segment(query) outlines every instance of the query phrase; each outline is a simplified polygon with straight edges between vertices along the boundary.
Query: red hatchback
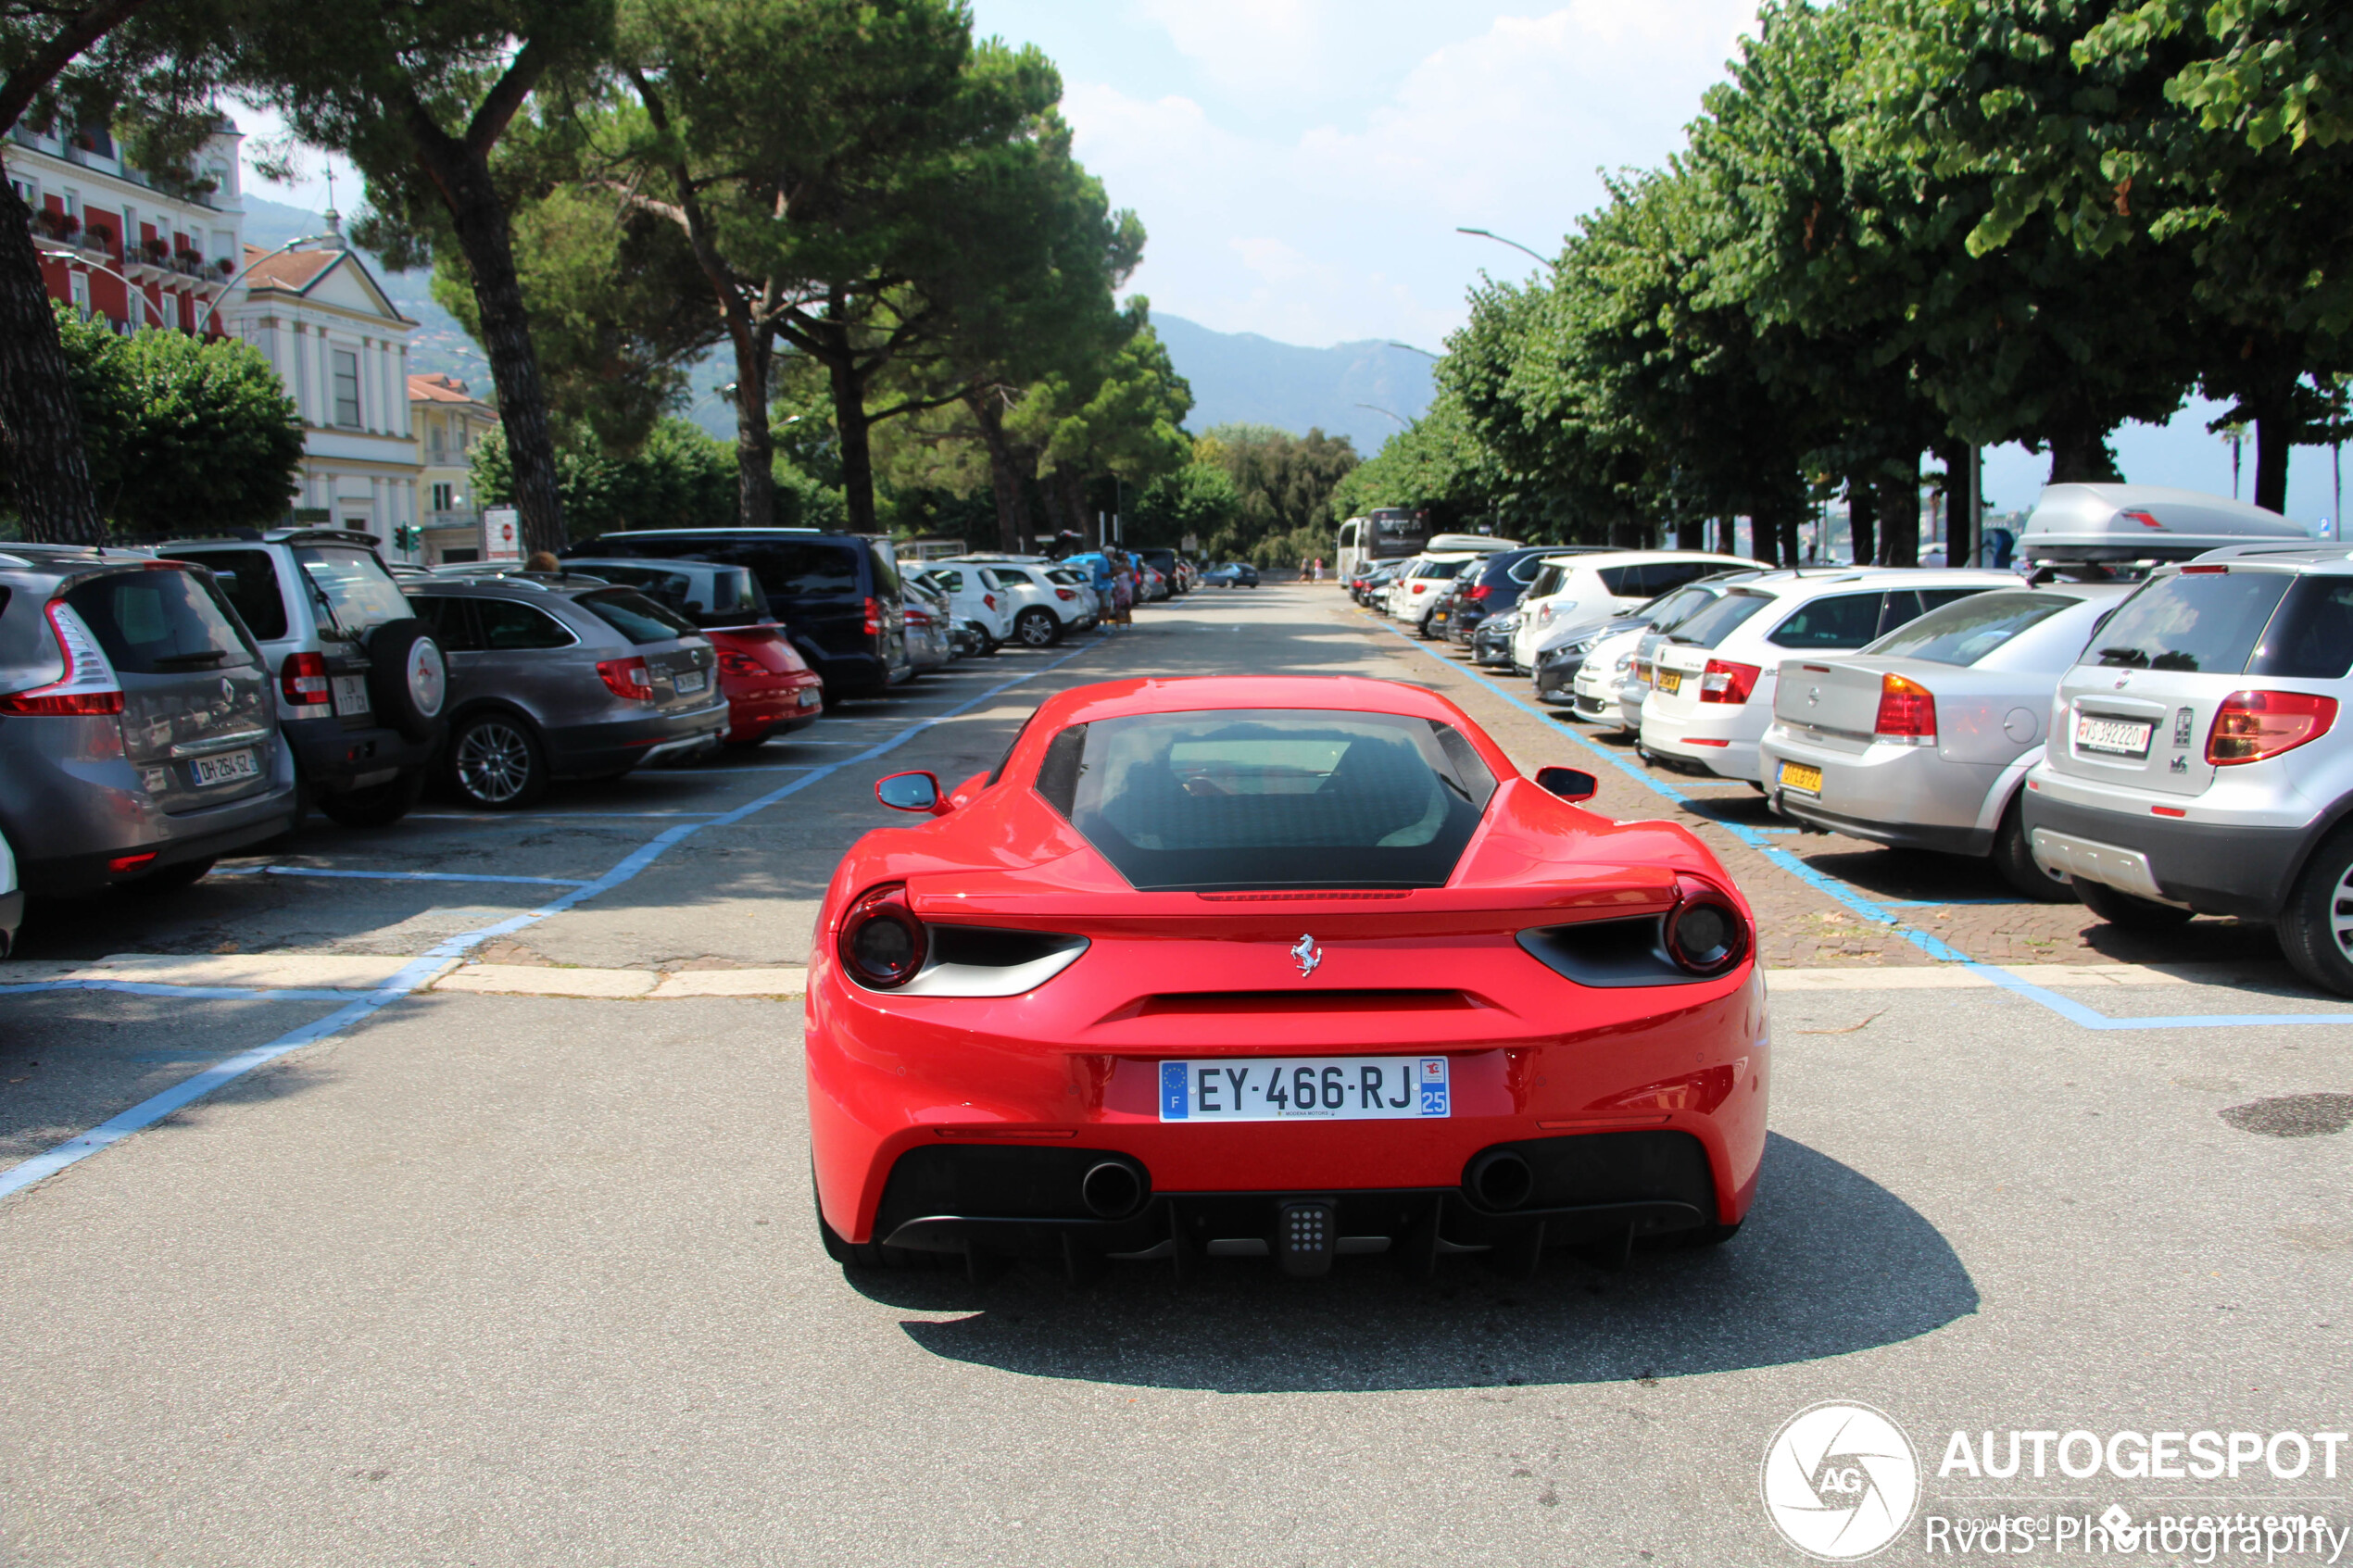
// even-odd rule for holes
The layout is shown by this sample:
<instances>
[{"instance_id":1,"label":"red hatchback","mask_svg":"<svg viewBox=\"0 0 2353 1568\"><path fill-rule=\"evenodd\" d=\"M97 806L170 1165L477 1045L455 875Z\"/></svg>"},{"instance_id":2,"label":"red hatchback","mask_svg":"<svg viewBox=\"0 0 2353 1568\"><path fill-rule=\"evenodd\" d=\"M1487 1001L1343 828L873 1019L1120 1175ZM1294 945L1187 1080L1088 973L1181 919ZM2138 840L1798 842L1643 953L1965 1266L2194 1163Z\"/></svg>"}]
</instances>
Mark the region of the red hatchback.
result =
<instances>
[{"instance_id":1,"label":"red hatchback","mask_svg":"<svg viewBox=\"0 0 2353 1568\"><path fill-rule=\"evenodd\" d=\"M564 568L637 589L693 621L712 645L717 659L720 690L729 704L729 726L721 738L726 746L749 747L804 727L822 715L824 682L792 646L786 629L773 618L764 596L749 568L701 561L576 558L564 560Z\"/></svg>"},{"instance_id":2,"label":"red hatchback","mask_svg":"<svg viewBox=\"0 0 2353 1568\"><path fill-rule=\"evenodd\" d=\"M1737 1230L1754 1197L1765 1145L1769 1047L1750 909L1710 849L1677 824L1615 822L1579 808L1595 781L1567 768L1527 776L1457 708L1420 687L1349 678L1214 677L1121 682L1065 691L1039 707L998 768L943 791L930 774L898 774L876 786L885 804L936 819L863 836L833 877L812 948L807 999L808 1100L822 1239L839 1261L886 1265L922 1253L1029 1256L1082 1271L1105 1259L1270 1258L1291 1274L1322 1274L1338 1255L1381 1253L1414 1273L1466 1250L1530 1271L1548 1248L1721 1242Z\"/></svg>"}]
</instances>

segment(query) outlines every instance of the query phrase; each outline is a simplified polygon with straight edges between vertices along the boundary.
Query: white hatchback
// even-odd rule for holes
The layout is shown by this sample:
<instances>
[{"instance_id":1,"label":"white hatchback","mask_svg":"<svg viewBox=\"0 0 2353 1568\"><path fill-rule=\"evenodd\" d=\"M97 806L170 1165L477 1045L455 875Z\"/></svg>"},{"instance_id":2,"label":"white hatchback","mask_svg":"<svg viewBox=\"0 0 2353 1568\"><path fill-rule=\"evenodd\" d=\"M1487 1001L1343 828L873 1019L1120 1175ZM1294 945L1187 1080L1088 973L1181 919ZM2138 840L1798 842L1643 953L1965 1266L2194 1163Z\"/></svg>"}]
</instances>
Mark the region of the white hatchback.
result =
<instances>
[{"instance_id":1,"label":"white hatchback","mask_svg":"<svg viewBox=\"0 0 2353 1568\"><path fill-rule=\"evenodd\" d=\"M1699 551L1643 551L1582 552L1548 558L1519 601L1519 623L1514 634L1513 660L1516 671L1532 671L1541 643L1557 626L1600 625L1685 583L1723 571L1756 569L1757 562Z\"/></svg>"},{"instance_id":2,"label":"white hatchback","mask_svg":"<svg viewBox=\"0 0 2353 1568\"><path fill-rule=\"evenodd\" d=\"M1472 562L1484 560L1485 553L1451 552L1444 554L1426 554L1408 563L1389 586L1385 610L1390 617L1421 628L1450 588L1453 579Z\"/></svg>"},{"instance_id":3,"label":"white hatchback","mask_svg":"<svg viewBox=\"0 0 2353 1568\"><path fill-rule=\"evenodd\" d=\"M940 563L923 563L923 569L949 593L952 614L959 620L975 623L986 633L990 642L985 651L994 653L997 645L1013 639L1014 599L990 568Z\"/></svg>"},{"instance_id":4,"label":"white hatchback","mask_svg":"<svg viewBox=\"0 0 2353 1568\"><path fill-rule=\"evenodd\" d=\"M1758 747L1772 720L1777 668L1787 657L1853 651L1927 611L1970 595L2020 584L2015 573L1970 570L1864 568L1768 571L1728 590L1722 598L1671 633L1654 653L1651 686L1642 703L1639 746L1646 758L1755 784L1762 780Z\"/></svg>"}]
</instances>

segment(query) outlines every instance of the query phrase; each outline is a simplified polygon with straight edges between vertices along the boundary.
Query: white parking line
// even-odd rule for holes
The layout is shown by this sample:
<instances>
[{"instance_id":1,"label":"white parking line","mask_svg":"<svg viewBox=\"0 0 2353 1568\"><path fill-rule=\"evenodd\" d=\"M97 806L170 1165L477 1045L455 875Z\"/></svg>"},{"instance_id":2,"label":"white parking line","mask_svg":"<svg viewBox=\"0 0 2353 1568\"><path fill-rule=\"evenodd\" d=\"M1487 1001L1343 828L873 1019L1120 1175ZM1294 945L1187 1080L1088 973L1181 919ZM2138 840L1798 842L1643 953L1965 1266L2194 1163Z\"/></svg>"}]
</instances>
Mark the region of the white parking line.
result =
<instances>
[{"instance_id":1,"label":"white parking line","mask_svg":"<svg viewBox=\"0 0 2353 1568\"><path fill-rule=\"evenodd\" d=\"M90 1129L0 1173L0 1198L13 1195L148 1126L244 1075L304 1047L332 1038L421 989L481 944L527 927L627 883L673 847L707 827L737 823L850 765L881 758L930 728L1003 692L1055 670L1097 645L1089 644L984 691L945 713L919 719L861 753L811 771L726 813L681 822L641 845L598 879L571 889L538 908L447 939L362 997L277 1038L231 1057ZM74 982L62 981L31 989L89 988ZM516 820L485 815L484 821Z\"/></svg>"},{"instance_id":2,"label":"white parking line","mask_svg":"<svg viewBox=\"0 0 2353 1568\"><path fill-rule=\"evenodd\" d=\"M211 876L267 875L307 878L542 884L568 887L585 885L585 879L564 879L529 876L420 872L394 872L333 869L271 865L217 869L208 874Z\"/></svg>"}]
</instances>

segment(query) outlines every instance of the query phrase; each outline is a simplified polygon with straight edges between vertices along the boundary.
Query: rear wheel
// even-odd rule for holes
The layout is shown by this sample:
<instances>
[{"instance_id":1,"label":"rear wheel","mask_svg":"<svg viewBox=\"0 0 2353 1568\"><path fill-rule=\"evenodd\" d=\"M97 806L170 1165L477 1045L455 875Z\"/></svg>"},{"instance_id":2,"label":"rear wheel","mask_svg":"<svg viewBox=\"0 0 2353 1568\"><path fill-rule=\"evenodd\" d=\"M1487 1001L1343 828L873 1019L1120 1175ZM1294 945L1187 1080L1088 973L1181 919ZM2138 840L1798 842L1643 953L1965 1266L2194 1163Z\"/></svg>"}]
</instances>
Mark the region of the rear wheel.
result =
<instances>
[{"instance_id":1,"label":"rear wheel","mask_svg":"<svg viewBox=\"0 0 2353 1568\"><path fill-rule=\"evenodd\" d=\"M449 782L462 799L491 809L514 809L532 804L546 791L549 775L543 751L526 722L503 711L477 714L462 721L449 739L447 770Z\"/></svg>"},{"instance_id":2,"label":"rear wheel","mask_svg":"<svg viewBox=\"0 0 2353 1568\"><path fill-rule=\"evenodd\" d=\"M397 822L414 807L422 796L425 782L425 769L404 770L399 776L389 782L359 790L319 796L314 802L321 813L343 827L358 829L381 828Z\"/></svg>"},{"instance_id":3,"label":"rear wheel","mask_svg":"<svg viewBox=\"0 0 2353 1568\"><path fill-rule=\"evenodd\" d=\"M2298 879L2274 928L2278 941L2291 966L2309 982L2341 995L2353 996L2353 834L2341 834L2322 845Z\"/></svg>"},{"instance_id":4,"label":"rear wheel","mask_svg":"<svg viewBox=\"0 0 2353 1568\"><path fill-rule=\"evenodd\" d=\"M2050 874L2034 861L2023 825L2020 803L2014 798L2005 810L1993 843L1990 859L1996 872L2014 890L2030 899L2057 903L2069 901L2078 895L2071 884Z\"/></svg>"},{"instance_id":5,"label":"rear wheel","mask_svg":"<svg viewBox=\"0 0 2353 1568\"><path fill-rule=\"evenodd\" d=\"M2128 894L2086 879L2076 879L2072 888L2082 905L2102 920L2123 930L2145 931L2163 931L2176 928L2193 919L2193 911Z\"/></svg>"},{"instance_id":6,"label":"rear wheel","mask_svg":"<svg viewBox=\"0 0 2353 1568\"><path fill-rule=\"evenodd\" d=\"M1034 606L1023 610L1016 620L1014 629L1015 638L1026 646L1037 650L1050 646L1057 640L1059 626L1051 611Z\"/></svg>"}]
</instances>

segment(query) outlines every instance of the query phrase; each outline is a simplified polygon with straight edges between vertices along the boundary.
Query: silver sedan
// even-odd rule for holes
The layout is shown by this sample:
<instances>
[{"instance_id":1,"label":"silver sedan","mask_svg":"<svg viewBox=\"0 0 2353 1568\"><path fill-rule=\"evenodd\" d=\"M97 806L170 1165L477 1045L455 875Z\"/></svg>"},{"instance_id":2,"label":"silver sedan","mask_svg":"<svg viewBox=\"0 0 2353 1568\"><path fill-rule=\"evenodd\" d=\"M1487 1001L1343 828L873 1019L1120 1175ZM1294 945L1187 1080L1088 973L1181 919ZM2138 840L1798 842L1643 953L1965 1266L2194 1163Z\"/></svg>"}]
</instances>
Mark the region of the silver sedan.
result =
<instances>
[{"instance_id":1,"label":"silver sedan","mask_svg":"<svg viewBox=\"0 0 2353 1568\"><path fill-rule=\"evenodd\" d=\"M1931 612L1853 654L1783 660L1780 667L1773 721L1758 748L1763 785L1776 812L1811 830L1841 833L1886 845L1990 858L2004 881L2031 898L2065 902L2073 891L2035 865L2024 838L2017 798L2026 772L2043 755L2053 693L2100 620L2130 591L2131 583L2059 583L1979 594Z\"/></svg>"}]
</instances>

